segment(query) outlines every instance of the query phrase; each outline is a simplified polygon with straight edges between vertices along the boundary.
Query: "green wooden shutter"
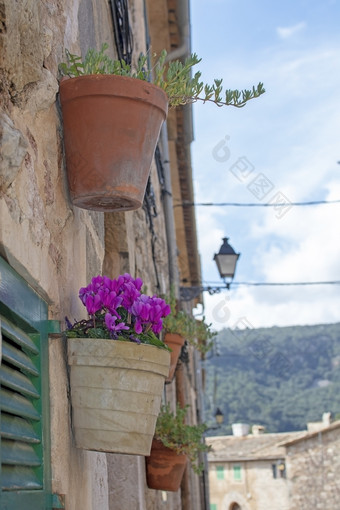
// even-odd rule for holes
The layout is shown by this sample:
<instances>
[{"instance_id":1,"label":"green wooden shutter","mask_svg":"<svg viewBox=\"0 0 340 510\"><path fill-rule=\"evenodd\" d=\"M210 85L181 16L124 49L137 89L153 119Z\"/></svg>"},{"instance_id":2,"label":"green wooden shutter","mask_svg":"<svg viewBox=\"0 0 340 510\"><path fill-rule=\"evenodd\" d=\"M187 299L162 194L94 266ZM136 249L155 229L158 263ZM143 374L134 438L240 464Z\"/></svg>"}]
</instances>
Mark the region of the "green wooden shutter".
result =
<instances>
[{"instance_id":1,"label":"green wooden shutter","mask_svg":"<svg viewBox=\"0 0 340 510\"><path fill-rule=\"evenodd\" d=\"M233 476L235 481L240 481L242 480L242 476L241 467L240 465L234 465L233 468Z\"/></svg>"},{"instance_id":2,"label":"green wooden shutter","mask_svg":"<svg viewBox=\"0 0 340 510\"><path fill-rule=\"evenodd\" d=\"M224 478L224 466L220 465L217 465L216 468L217 479L219 480L223 480Z\"/></svg>"},{"instance_id":3,"label":"green wooden shutter","mask_svg":"<svg viewBox=\"0 0 340 510\"><path fill-rule=\"evenodd\" d=\"M50 464L49 411L48 381L47 320L47 305L0 257L0 313L2 340L2 362L0 367L1 397L0 405L1 409L1 497L0 504L1 510L15 510L23 508L27 510L44 510L52 507Z\"/></svg>"}]
</instances>

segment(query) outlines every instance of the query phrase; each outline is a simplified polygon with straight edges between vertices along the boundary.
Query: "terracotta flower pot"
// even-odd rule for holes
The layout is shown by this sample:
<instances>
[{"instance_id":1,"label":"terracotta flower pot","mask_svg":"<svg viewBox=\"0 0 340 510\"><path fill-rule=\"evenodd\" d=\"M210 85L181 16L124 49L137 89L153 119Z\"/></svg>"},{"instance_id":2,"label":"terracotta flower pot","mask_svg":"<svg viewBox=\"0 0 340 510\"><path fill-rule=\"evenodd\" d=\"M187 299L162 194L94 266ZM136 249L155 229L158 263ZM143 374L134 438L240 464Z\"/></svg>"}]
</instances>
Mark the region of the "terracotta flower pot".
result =
<instances>
[{"instance_id":1,"label":"terracotta flower pot","mask_svg":"<svg viewBox=\"0 0 340 510\"><path fill-rule=\"evenodd\" d=\"M60 96L63 120L66 163L70 195L74 205L82 208L101 211L126 211L136 209L142 205L151 164L161 127L167 115L168 97L162 89L142 80L111 75L89 75L63 80L60 84Z\"/></svg>"},{"instance_id":2,"label":"terracotta flower pot","mask_svg":"<svg viewBox=\"0 0 340 510\"><path fill-rule=\"evenodd\" d=\"M146 457L146 475L148 487L153 489L167 491L176 491L179 489L187 463L188 459L185 454L178 454L174 451L164 446L161 441L154 439L153 438L150 456Z\"/></svg>"},{"instance_id":3,"label":"terracotta flower pot","mask_svg":"<svg viewBox=\"0 0 340 510\"><path fill-rule=\"evenodd\" d=\"M170 354L171 356L169 374L166 380L166 383L170 383L173 379L181 349L183 347L185 340L181 335L172 333L166 333L164 341L172 350Z\"/></svg>"},{"instance_id":4,"label":"terracotta flower pot","mask_svg":"<svg viewBox=\"0 0 340 510\"><path fill-rule=\"evenodd\" d=\"M70 378L72 413L72 422L76 447L88 450L122 453L138 455L149 455L157 418L160 408L165 378L168 374L170 357L168 351L149 345L116 340L81 338L68 338L68 361L70 368Z\"/></svg>"}]
</instances>

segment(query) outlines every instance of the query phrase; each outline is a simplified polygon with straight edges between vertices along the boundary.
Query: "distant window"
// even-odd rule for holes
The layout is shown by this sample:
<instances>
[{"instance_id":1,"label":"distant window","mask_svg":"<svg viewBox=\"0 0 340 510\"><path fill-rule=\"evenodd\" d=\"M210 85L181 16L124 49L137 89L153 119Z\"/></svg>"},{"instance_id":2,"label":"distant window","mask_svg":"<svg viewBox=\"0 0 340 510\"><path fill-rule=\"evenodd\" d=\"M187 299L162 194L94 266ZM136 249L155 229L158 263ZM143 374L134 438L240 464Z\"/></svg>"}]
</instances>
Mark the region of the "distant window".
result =
<instances>
[{"instance_id":1,"label":"distant window","mask_svg":"<svg viewBox=\"0 0 340 510\"><path fill-rule=\"evenodd\" d=\"M235 481L241 481L242 478L241 473L241 466L239 465L234 465L233 468L233 477Z\"/></svg>"},{"instance_id":2,"label":"distant window","mask_svg":"<svg viewBox=\"0 0 340 510\"><path fill-rule=\"evenodd\" d=\"M216 469L217 479L219 480L223 480L224 478L224 466L222 466L218 465L217 467L216 465Z\"/></svg>"},{"instance_id":3,"label":"distant window","mask_svg":"<svg viewBox=\"0 0 340 510\"><path fill-rule=\"evenodd\" d=\"M277 466L280 478L286 478L286 468L285 463L284 461L280 461Z\"/></svg>"},{"instance_id":4,"label":"distant window","mask_svg":"<svg viewBox=\"0 0 340 510\"><path fill-rule=\"evenodd\" d=\"M277 477L277 466L276 464L272 464L272 470L273 478L276 479Z\"/></svg>"},{"instance_id":5,"label":"distant window","mask_svg":"<svg viewBox=\"0 0 340 510\"><path fill-rule=\"evenodd\" d=\"M286 469L285 462L283 461L279 461L274 464L272 464L272 471L273 477L274 479L281 478L286 478Z\"/></svg>"}]
</instances>

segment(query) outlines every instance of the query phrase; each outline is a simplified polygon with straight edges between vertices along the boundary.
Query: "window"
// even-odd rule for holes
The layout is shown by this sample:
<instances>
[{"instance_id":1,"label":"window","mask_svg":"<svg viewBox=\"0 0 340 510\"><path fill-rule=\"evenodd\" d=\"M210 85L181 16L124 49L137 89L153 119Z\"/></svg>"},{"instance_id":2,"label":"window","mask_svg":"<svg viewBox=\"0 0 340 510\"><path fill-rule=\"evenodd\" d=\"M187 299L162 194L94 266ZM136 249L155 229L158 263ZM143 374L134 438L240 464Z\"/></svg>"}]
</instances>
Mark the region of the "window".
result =
<instances>
[{"instance_id":1,"label":"window","mask_svg":"<svg viewBox=\"0 0 340 510\"><path fill-rule=\"evenodd\" d=\"M242 478L241 473L241 466L239 465L234 465L233 468L233 477L235 481L241 481Z\"/></svg>"},{"instance_id":2,"label":"window","mask_svg":"<svg viewBox=\"0 0 340 510\"><path fill-rule=\"evenodd\" d=\"M285 462L281 460L279 461L278 461L274 464L272 464L272 471L273 477L274 479L281 478L286 478L286 469Z\"/></svg>"},{"instance_id":3,"label":"window","mask_svg":"<svg viewBox=\"0 0 340 510\"><path fill-rule=\"evenodd\" d=\"M1 492L0 497L3 507L9 510L21 508L28 510L44 510L52 507L52 497L50 489L49 426L48 415L48 360L46 323L47 325L47 305L0 257L0 306L2 361L0 368L1 392Z\"/></svg>"},{"instance_id":4,"label":"window","mask_svg":"<svg viewBox=\"0 0 340 510\"><path fill-rule=\"evenodd\" d=\"M277 465L278 470L280 478L286 478L286 466L284 461L279 461Z\"/></svg>"},{"instance_id":5,"label":"window","mask_svg":"<svg viewBox=\"0 0 340 510\"><path fill-rule=\"evenodd\" d=\"M217 479L219 480L223 480L224 478L224 466L218 465L216 467L216 471Z\"/></svg>"},{"instance_id":6,"label":"window","mask_svg":"<svg viewBox=\"0 0 340 510\"><path fill-rule=\"evenodd\" d=\"M273 478L276 479L277 477L277 466L276 464L272 464L272 470Z\"/></svg>"}]
</instances>

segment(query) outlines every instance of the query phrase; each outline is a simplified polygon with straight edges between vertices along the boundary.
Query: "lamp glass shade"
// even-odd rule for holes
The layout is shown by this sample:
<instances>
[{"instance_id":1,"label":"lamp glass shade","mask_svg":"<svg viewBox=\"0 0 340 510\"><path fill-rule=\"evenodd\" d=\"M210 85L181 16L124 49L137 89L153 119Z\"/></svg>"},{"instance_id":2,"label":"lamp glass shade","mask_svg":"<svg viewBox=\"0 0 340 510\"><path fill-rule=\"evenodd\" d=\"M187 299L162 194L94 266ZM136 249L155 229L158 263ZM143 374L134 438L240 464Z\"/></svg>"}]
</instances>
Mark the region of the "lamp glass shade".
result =
<instances>
[{"instance_id":1,"label":"lamp glass shade","mask_svg":"<svg viewBox=\"0 0 340 510\"><path fill-rule=\"evenodd\" d=\"M215 419L217 424L220 425L224 422L224 416L222 412L218 407L215 414Z\"/></svg>"},{"instance_id":2,"label":"lamp glass shade","mask_svg":"<svg viewBox=\"0 0 340 510\"><path fill-rule=\"evenodd\" d=\"M214 255L214 261L216 262L219 273L222 279L227 277L233 278L236 270L236 264L240 254L235 253L235 252L228 242L228 238L224 238L223 243L219 251L219 253Z\"/></svg>"}]
</instances>

